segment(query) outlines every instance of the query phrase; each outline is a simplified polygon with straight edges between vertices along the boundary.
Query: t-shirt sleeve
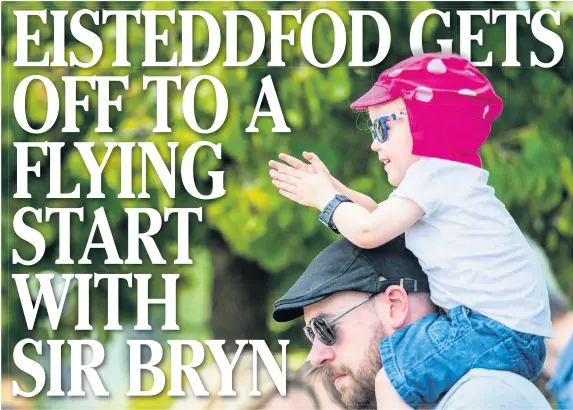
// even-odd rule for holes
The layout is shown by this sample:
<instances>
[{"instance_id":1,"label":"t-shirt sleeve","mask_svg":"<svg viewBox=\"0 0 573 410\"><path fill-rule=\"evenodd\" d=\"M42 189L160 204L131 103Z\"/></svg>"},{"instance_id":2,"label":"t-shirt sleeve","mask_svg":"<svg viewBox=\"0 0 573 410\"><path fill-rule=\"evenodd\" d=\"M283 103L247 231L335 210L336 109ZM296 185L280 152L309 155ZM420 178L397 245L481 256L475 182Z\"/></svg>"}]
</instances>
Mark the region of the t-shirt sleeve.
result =
<instances>
[{"instance_id":1,"label":"t-shirt sleeve","mask_svg":"<svg viewBox=\"0 0 573 410\"><path fill-rule=\"evenodd\" d=\"M438 211L442 202L449 193L447 186L455 181L455 164L449 164L445 161L437 159L423 158L414 163L409 167L403 180L397 188L392 192L390 196L402 197L412 200L423 209L425 216L430 216Z\"/></svg>"}]
</instances>

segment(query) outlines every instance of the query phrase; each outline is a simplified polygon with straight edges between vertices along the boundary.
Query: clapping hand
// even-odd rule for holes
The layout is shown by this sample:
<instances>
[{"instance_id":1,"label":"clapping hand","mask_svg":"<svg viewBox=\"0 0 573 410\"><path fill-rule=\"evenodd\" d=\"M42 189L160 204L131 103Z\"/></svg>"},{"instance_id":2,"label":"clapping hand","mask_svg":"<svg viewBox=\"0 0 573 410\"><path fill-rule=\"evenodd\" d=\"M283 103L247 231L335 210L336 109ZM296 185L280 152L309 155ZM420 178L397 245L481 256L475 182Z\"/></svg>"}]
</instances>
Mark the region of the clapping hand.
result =
<instances>
[{"instance_id":1,"label":"clapping hand","mask_svg":"<svg viewBox=\"0 0 573 410\"><path fill-rule=\"evenodd\" d=\"M271 169L268 173L271 175L273 184L278 188L280 194L302 205L313 207L322 210L337 193L332 181L330 173L325 165L315 154L304 152L303 156L309 163L305 163L298 159L283 153L279 154L279 158L288 164L272 160L268 162Z\"/></svg>"}]
</instances>

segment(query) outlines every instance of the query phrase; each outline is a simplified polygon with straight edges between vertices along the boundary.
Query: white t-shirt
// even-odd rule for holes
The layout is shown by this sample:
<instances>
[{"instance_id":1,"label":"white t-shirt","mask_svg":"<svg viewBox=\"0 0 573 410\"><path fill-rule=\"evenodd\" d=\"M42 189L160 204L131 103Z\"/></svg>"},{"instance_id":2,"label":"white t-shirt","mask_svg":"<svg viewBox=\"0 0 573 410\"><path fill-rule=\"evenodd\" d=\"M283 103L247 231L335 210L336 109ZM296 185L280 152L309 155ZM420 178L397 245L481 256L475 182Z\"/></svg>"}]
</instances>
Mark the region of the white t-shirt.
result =
<instances>
[{"instance_id":1,"label":"white t-shirt","mask_svg":"<svg viewBox=\"0 0 573 410\"><path fill-rule=\"evenodd\" d=\"M406 231L406 247L418 257L421 266L428 276L432 301L438 306L449 309L462 305L498 321L515 330L547 337L553 337L547 289L540 265L527 241L502 202L497 199L493 188L487 184L489 172L474 166L440 159L424 157L409 167L404 179L391 195L410 199L417 203L425 212L424 216Z\"/></svg>"}]
</instances>

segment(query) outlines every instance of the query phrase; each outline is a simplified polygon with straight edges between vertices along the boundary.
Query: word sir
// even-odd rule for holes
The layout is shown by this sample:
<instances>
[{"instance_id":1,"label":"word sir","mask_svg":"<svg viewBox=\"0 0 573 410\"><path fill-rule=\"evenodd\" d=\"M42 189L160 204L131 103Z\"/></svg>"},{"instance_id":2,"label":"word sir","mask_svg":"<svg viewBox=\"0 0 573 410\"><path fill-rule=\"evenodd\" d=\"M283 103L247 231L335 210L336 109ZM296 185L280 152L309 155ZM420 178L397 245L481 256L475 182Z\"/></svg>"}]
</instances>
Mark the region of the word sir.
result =
<instances>
[{"instance_id":1,"label":"word sir","mask_svg":"<svg viewBox=\"0 0 573 410\"><path fill-rule=\"evenodd\" d=\"M161 330L179 330L176 320L176 284L179 274L162 274L165 285L165 299L149 298L149 281L152 274L62 274L58 283L54 283L55 275L51 273L39 273L31 279L29 274L13 274L27 327L32 330L41 304L45 305L52 330L57 329L70 290L74 284L78 291L77 322L74 330L94 330L89 321L90 303L90 286L97 287L100 281L107 282L108 316L104 331L120 331L124 328L119 324L119 284L125 282L130 288L134 278L137 283L137 323L133 330L151 330L149 323L149 305L165 305L165 322ZM12 385L13 396L34 397L48 384L47 396L85 396L85 381L97 397L110 395L98 373L98 368L105 360L105 350L103 344L96 340L46 340L49 350L40 340L24 339L17 343L13 352L13 360L17 368L33 377L35 385L32 390L26 391L15 381ZM204 341L221 372L221 385L205 387L196 369L204 362L206 350L202 343L196 340L169 340L170 374L168 396L184 396L182 375L186 376L194 395L207 397L214 388L219 388L219 396L236 396L233 386L233 370L245 346L249 344L253 352L253 389L248 395L261 396L257 386L257 359L261 360L281 394L286 395L286 340L278 341L282 348L282 367L278 365L266 343L261 340L235 340L239 348L231 361L224 351L225 340L208 340ZM166 377L160 364L163 358L163 346L155 340L128 340L130 386L126 396L153 396L162 392L166 386ZM66 349L70 355L71 385L68 392L64 392L61 381L62 357ZM25 349L30 344L37 354L49 356L49 377L47 383L46 372L40 364L26 354ZM142 376L144 372L152 374L153 383L150 389L144 390ZM39 282L37 298L33 302L29 284L30 280ZM183 352L185 348L192 350L192 360L184 364ZM144 349L152 352L149 361L142 363ZM86 357L92 357L86 363Z\"/></svg>"}]
</instances>

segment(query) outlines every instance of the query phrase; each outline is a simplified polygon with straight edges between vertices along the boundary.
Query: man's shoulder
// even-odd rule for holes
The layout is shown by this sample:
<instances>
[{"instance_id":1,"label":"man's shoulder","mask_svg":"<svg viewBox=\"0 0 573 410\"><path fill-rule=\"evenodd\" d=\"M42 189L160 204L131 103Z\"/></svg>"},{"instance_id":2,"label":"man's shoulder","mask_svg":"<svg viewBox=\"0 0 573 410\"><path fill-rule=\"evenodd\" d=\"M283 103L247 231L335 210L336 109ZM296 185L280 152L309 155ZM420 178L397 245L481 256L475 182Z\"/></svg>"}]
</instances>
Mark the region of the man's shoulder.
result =
<instances>
[{"instance_id":1,"label":"man's shoulder","mask_svg":"<svg viewBox=\"0 0 573 410\"><path fill-rule=\"evenodd\" d=\"M512 372L480 369L473 369L454 385L434 409L437 410L480 409L551 409L550 405L538 389L528 380Z\"/></svg>"}]
</instances>

